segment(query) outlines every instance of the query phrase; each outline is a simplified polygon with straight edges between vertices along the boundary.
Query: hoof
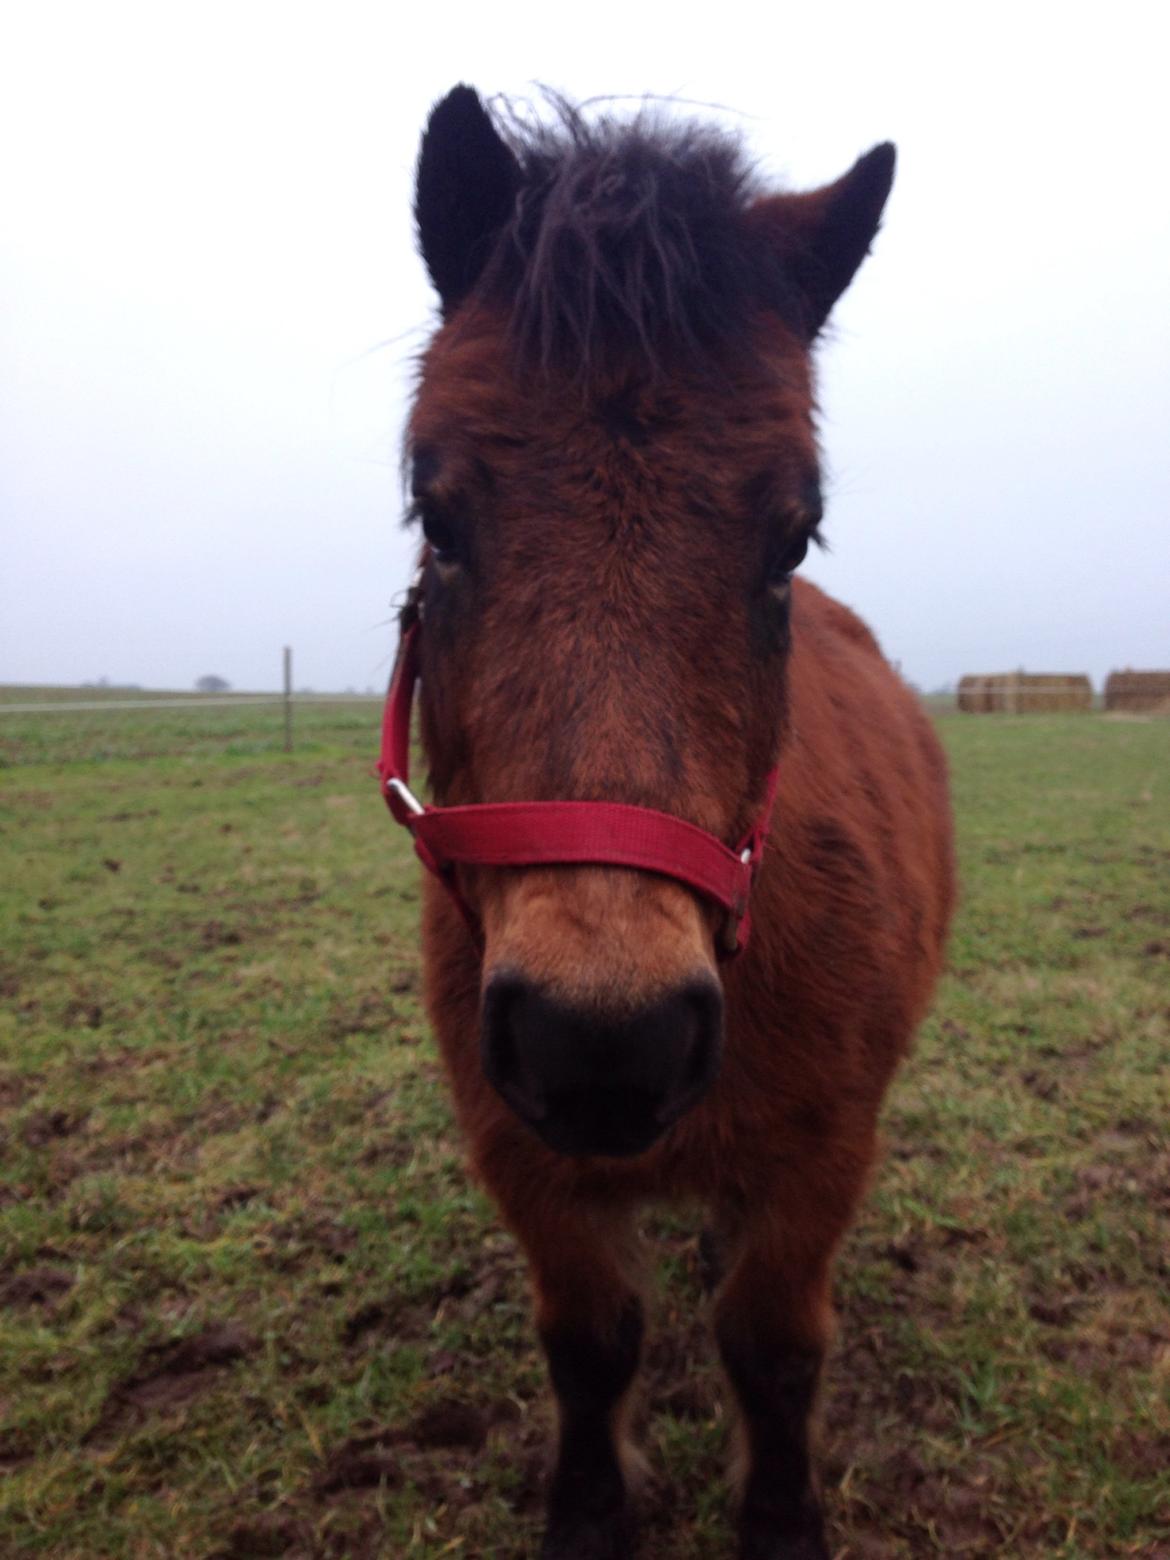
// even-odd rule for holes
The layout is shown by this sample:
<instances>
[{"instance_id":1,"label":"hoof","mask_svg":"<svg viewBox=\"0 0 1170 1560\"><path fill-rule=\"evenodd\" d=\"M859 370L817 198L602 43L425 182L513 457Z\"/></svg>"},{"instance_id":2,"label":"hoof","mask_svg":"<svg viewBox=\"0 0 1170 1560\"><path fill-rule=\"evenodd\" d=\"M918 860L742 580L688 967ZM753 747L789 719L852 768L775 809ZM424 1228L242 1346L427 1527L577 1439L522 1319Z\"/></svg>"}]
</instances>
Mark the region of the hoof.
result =
<instances>
[{"instance_id":1,"label":"hoof","mask_svg":"<svg viewBox=\"0 0 1170 1560\"><path fill-rule=\"evenodd\" d=\"M739 1560L832 1560L819 1513L809 1515L796 1532L789 1526L778 1528L775 1523L745 1521L741 1526Z\"/></svg>"},{"instance_id":2,"label":"hoof","mask_svg":"<svg viewBox=\"0 0 1170 1560\"><path fill-rule=\"evenodd\" d=\"M634 1524L627 1512L621 1512L611 1516L595 1519L584 1518L571 1523L560 1522L546 1531L540 1552L540 1560L633 1560L636 1538Z\"/></svg>"},{"instance_id":3,"label":"hoof","mask_svg":"<svg viewBox=\"0 0 1170 1560\"><path fill-rule=\"evenodd\" d=\"M819 1536L807 1536L793 1539L772 1539L765 1542L754 1540L741 1546L739 1560L831 1560L831 1554L824 1539Z\"/></svg>"}]
</instances>

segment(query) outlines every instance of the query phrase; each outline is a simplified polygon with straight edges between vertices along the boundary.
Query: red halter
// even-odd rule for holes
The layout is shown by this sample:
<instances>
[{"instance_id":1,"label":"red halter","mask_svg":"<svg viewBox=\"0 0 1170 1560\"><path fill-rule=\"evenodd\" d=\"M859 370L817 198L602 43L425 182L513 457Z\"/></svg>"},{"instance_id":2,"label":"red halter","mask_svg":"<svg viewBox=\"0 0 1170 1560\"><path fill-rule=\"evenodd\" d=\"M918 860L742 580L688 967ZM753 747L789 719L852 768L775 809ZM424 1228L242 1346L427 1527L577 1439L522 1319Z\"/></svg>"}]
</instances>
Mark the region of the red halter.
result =
<instances>
[{"instance_id":1,"label":"red halter","mask_svg":"<svg viewBox=\"0 0 1170 1560\"><path fill-rule=\"evenodd\" d=\"M664 874L720 905L728 913L720 948L721 956L732 956L745 946L750 932L749 895L761 862L777 785L778 769L767 776L764 804L754 826L733 850L704 829L677 817L641 806L587 801L508 802L441 807L422 804L409 789L409 749L412 702L419 673L418 640L421 624L414 620L404 631L384 710L379 775L384 797L396 821L411 830L418 859L446 886L477 941L482 940L477 918L459 891L454 869L457 864L498 867L567 864L613 865Z\"/></svg>"}]
</instances>

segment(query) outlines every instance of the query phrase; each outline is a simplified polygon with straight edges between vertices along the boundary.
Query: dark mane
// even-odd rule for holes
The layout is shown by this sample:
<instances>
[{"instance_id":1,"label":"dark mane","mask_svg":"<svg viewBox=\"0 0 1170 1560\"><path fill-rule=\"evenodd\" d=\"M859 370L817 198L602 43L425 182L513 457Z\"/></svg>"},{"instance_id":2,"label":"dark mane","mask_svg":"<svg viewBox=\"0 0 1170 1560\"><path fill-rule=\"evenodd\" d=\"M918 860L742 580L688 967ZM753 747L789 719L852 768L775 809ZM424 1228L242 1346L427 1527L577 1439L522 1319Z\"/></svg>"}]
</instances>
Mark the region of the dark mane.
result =
<instances>
[{"instance_id":1,"label":"dark mane","mask_svg":"<svg viewBox=\"0 0 1170 1560\"><path fill-rule=\"evenodd\" d=\"M737 138L720 129L668 120L660 110L645 107L632 121L619 122L607 116L591 117L557 99L557 124L532 128L497 112L496 123L518 161L522 177L511 219L500 234L482 279L483 293L508 308L511 340L524 360L547 368L556 362L584 372L620 365L633 355L652 370L703 365L750 340L751 316L762 304L795 322L799 309L773 247L759 240L743 217L760 190Z\"/></svg>"}]
</instances>

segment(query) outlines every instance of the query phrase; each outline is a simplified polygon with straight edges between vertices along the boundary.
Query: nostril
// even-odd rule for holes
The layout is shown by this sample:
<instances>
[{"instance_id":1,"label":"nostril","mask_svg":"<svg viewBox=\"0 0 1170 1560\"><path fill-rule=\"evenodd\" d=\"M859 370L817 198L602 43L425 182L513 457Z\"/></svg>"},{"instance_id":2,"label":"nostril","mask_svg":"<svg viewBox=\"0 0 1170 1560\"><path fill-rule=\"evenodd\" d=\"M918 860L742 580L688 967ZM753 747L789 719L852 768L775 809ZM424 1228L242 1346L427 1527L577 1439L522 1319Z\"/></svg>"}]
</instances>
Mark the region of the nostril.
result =
<instances>
[{"instance_id":1,"label":"nostril","mask_svg":"<svg viewBox=\"0 0 1170 1560\"><path fill-rule=\"evenodd\" d=\"M680 1088L686 1088L700 1079L706 1073L709 1053L709 1040L702 1013L695 1007L688 1005L683 1009L677 1025L677 1045L678 1065L676 1075L676 1082Z\"/></svg>"},{"instance_id":2,"label":"nostril","mask_svg":"<svg viewBox=\"0 0 1170 1560\"><path fill-rule=\"evenodd\" d=\"M518 1032L524 1004L529 997L527 983L519 976L494 976L485 988L481 1019L481 1057L484 1074L492 1085L520 1116L531 1122L542 1121L549 1111L539 1082L525 1062L518 1040Z\"/></svg>"},{"instance_id":3,"label":"nostril","mask_svg":"<svg viewBox=\"0 0 1170 1560\"><path fill-rule=\"evenodd\" d=\"M655 1116L664 1126L676 1120L697 1102L712 1084L719 1070L722 1046L722 992L715 983L704 980L688 987L676 996L677 1051L678 1063L673 1083L659 1105Z\"/></svg>"}]
</instances>

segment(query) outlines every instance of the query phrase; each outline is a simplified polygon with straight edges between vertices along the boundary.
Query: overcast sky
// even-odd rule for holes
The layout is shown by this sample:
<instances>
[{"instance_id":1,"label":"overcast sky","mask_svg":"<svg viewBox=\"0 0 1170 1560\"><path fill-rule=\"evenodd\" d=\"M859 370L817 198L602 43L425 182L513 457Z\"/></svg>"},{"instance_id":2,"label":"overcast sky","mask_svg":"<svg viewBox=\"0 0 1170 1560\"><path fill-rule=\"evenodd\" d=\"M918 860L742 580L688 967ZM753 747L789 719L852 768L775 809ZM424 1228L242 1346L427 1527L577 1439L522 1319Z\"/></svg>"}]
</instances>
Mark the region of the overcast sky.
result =
<instances>
[{"instance_id":1,"label":"overcast sky","mask_svg":"<svg viewBox=\"0 0 1170 1560\"><path fill-rule=\"evenodd\" d=\"M320 689L382 685L391 659L390 603L410 575L410 543L401 531L398 445L413 361L434 316L408 213L417 137L431 103L457 81L523 97L542 81L578 97L654 92L723 105L775 181L800 189L832 179L877 140L897 140L900 166L884 229L820 352L830 556L812 559L809 573L864 614L909 677L931 687L971 670L1089 671L1170 664L1170 218L1165 40L1157 7L1147 4L781 5L495 5L114 3L28 3L6 7L0 30L0 496L0 682L70 683L100 678L181 689L211 671L244 688L276 685L282 644L294 646L297 683Z\"/></svg>"}]
</instances>

